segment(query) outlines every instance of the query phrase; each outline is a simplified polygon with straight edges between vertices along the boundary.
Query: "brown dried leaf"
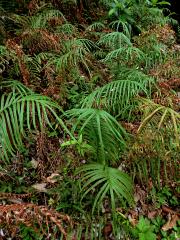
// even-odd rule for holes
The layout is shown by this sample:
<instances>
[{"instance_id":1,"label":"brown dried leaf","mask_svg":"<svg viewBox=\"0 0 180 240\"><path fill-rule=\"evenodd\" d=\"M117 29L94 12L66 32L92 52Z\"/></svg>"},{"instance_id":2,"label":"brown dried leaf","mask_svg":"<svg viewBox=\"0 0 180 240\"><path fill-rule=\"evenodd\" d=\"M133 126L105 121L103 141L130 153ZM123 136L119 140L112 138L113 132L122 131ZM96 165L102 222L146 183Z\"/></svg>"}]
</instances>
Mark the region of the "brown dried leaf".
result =
<instances>
[{"instance_id":1,"label":"brown dried leaf","mask_svg":"<svg viewBox=\"0 0 180 240\"><path fill-rule=\"evenodd\" d=\"M148 212L148 217L149 219L153 219L157 216L161 214L160 213L161 210L157 209L158 210L155 210Z\"/></svg>"},{"instance_id":2,"label":"brown dried leaf","mask_svg":"<svg viewBox=\"0 0 180 240\"><path fill-rule=\"evenodd\" d=\"M173 228L176 224L176 223L179 219L178 215L176 214L173 215L169 214L168 215L168 219L167 223L163 225L162 230L164 231L168 231L168 230Z\"/></svg>"},{"instance_id":3,"label":"brown dried leaf","mask_svg":"<svg viewBox=\"0 0 180 240\"><path fill-rule=\"evenodd\" d=\"M57 177L61 176L57 173L53 173L48 177L46 178L47 182L52 183L56 183L58 181L57 178Z\"/></svg>"},{"instance_id":4,"label":"brown dried leaf","mask_svg":"<svg viewBox=\"0 0 180 240\"><path fill-rule=\"evenodd\" d=\"M46 187L46 183L38 183L31 186L33 187L33 188L40 192L47 192L47 189L44 187Z\"/></svg>"}]
</instances>

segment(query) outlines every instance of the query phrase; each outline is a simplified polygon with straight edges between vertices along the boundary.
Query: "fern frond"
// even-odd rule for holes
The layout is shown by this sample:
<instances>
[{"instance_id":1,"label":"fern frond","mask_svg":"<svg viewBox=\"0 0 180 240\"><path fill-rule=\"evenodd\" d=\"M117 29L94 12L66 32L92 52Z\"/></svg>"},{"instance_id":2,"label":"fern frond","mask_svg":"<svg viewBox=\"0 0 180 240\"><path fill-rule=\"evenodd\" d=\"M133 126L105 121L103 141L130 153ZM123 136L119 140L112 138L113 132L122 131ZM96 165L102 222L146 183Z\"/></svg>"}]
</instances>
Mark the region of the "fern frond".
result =
<instances>
[{"instance_id":1,"label":"fern frond","mask_svg":"<svg viewBox=\"0 0 180 240\"><path fill-rule=\"evenodd\" d=\"M116 203L116 199L118 199L122 204L124 200L130 205L132 205L133 201L132 188L132 183L129 176L125 173L117 169L109 167L96 163L92 164L88 164L80 168L77 172L79 175L79 173L83 173L83 178L82 176L81 182L83 183L83 187L82 190L84 190L83 198L94 189L98 188L99 189L94 201L94 202L92 210L93 213L96 207L100 207L100 204L102 204L105 197L110 196L113 213L115 213Z\"/></svg>"},{"instance_id":2,"label":"fern frond","mask_svg":"<svg viewBox=\"0 0 180 240\"><path fill-rule=\"evenodd\" d=\"M131 47L132 45L131 41L130 40L126 35L121 32L111 32L113 33L109 33L102 36L98 42L99 45L104 45L111 48L112 49L117 49L123 46Z\"/></svg>"},{"instance_id":3,"label":"fern frond","mask_svg":"<svg viewBox=\"0 0 180 240\"><path fill-rule=\"evenodd\" d=\"M27 87L23 84L18 81L14 80L10 80L11 79L1 82L1 87L4 88L9 88L11 89L13 94L19 94L23 96L33 93L32 90Z\"/></svg>"},{"instance_id":4,"label":"fern frond","mask_svg":"<svg viewBox=\"0 0 180 240\"><path fill-rule=\"evenodd\" d=\"M89 25L86 29L86 31L102 31L103 28L104 30L105 26L102 22L94 22L93 24Z\"/></svg>"},{"instance_id":5,"label":"fern frond","mask_svg":"<svg viewBox=\"0 0 180 240\"><path fill-rule=\"evenodd\" d=\"M137 96L139 92L143 92L146 95L148 95L148 89L149 85L153 82L153 79L147 77L145 82L144 79L129 78L125 80L121 80L113 81L100 88L99 88L93 92L83 100L82 107L84 108L88 108L93 106L97 106L98 107L102 106L109 111L120 115L126 109L135 96Z\"/></svg>"},{"instance_id":6,"label":"fern frond","mask_svg":"<svg viewBox=\"0 0 180 240\"><path fill-rule=\"evenodd\" d=\"M0 211L2 215L1 218L1 223L7 227L9 226L8 220L9 221L11 222L11 227L13 231L17 229L19 230L20 225L23 224L28 227L32 227L33 230L38 234L40 240L42 236L42 234L44 238L48 237L50 228L53 232L55 226L57 227L56 231L60 233L62 238L67 236L67 225L71 226L72 228L72 222L69 216L58 212L53 209L48 209L47 206L39 206L34 204L28 203L23 203L21 204L1 205L0 207Z\"/></svg>"},{"instance_id":7,"label":"fern frond","mask_svg":"<svg viewBox=\"0 0 180 240\"><path fill-rule=\"evenodd\" d=\"M41 80L41 73L46 67L51 60L55 55L55 54L47 52L42 52L28 59L28 61L26 63L28 67L31 77L32 81ZM45 64L46 63L48 64Z\"/></svg>"},{"instance_id":8,"label":"fern frond","mask_svg":"<svg viewBox=\"0 0 180 240\"><path fill-rule=\"evenodd\" d=\"M145 56L143 52L137 48L133 47L121 47L119 48L114 50L108 53L104 60L102 61L106 62L110 62L115 59L115 60L119 60L128 62L133 61L143 61L144 58L145 60Z\"/></svg>"},{"instance_id":9,"label":"fern frond","mask_svg":"<svg viewBox=\"0 0 180 240\"><path fill-rule=\"evenodd\" d=\"M65 113L71 120L73 124L73 129L72 127L73 132L78 131L78 136L82 135L84 141L88 141L86 142L95 149L96 155L95 157L100 161L105 162L106 160L111 161L118 159L120 151L124 149L125 145L125 139L127 138L127 134L123 128L116 120L116 119L106 112L102 110L94 109L88 108L90 109L74 109L70 110Z\"/></svg>"},{"instance_id":10,"label":"fern frond","mask_svg":"<svg viewBox=\"0 0 180 240\"><path fill-rule=\"evenodd\" d=\"M158 134L162 131L167 129L169 134L170 132L175 138L176 145L179 147L180 145L180 114L172 109L172 108L157 104L150 100L146 99L140 99L141 104L140 106L140 110L144 112L144 116L141 124L138 130L138 132L144 131L148 126L152 128L153 130L156 129L156 133Z\"/></svg>"},{"instance_id":11,"label":"fern frond","mask_svg":"<svg viewBox=\"0 0 180 240\"><path fill-rule=\"evenodd\" d=\"M146 56L146 62L145 64L147 68L151 68L155 66L156 64L160 64L161 63L166 59L167 55L167 46L163 44L157 43L158 44L154 44L151 50L147 51Z\"/></svg>"},{"instance_id":12,"label":"fern frond","mask_svg":"<svg viewBox=\"0 0 180 240\"><path fill-rule=\"evenodd\" d=\"M66 23L66 20L64 16L59 10L51 9L46 9L40 13L39 12L31 17L26 17L15 14L14 13L12 17L14 21L22 26L24 30L29 30L27 29L32 30L39 29L44 29L48 27L48 21L49 21L54 18L58 18L61 17Z\"/></svg>"},{"instance_id":13,"label":"fern frond","mask_svg":"<svg viewBox=\"0 0 180 240\"><path fill-rule=\"evenodd\" d=\"M54 64L55 64L57 71L61 71L67 68L72 67L78 67L78 63L82 63L90 74L90 71L88 67L87 60L88 60L86 57L89 52L93 50L92 49L96 48L96 45L91 41L87 39L75 39L67 41L64 45L64 54L59 56L56 56L52 62Z\"/></svg>"},{"instance_id":14,"label":"fern frond","mask_svg":"<svg viewBox=\"0 0 180 240\"><path fill-rule=\"evenodd\" d=\"M125 22L121 20L117 20L112 22L108 25L117 31L118 32L119 30L123 30L122 31L125 35L126 36L130 39L131 37L131 25L127 22Z\"/></svg>"},{"instance_id":15,"label":"fern frond","mask_svg":"<svg viewBox=\"0 0 180 240\"><path fill-rule=\"evenodd\" d=\"M56 29L56 33L63 33L61 34L71 35L75 34L76 35L78 31L76 27L73 25L69 23L64 23L66 24L62 24L62 25L57 27Z\"/></svg>"},{"instance_id":16,"label":"fern frond","mask_svg":"<svg viewBox=\"0 0 180 240\"><path fill-rule=\"evenodd\" d=\"M24 87L20 84L13 84L11 82L8 86L13 88L13 91L7 94L3 94L0 99L0 147L1 145L0 154L0 158L8 161L10 155L14 156L17 150L23 149L22 138L26 136L26 131L32 131L32 129L39 129L43 130L45 124L52 128L53 128L50 118L50 115L56 120L65 131L69 132L61 119L57 116L56 110L61 110L59 106L54 102L50 99L45 96L42 96L29 91Z\"/></svg>"}]
</instances>

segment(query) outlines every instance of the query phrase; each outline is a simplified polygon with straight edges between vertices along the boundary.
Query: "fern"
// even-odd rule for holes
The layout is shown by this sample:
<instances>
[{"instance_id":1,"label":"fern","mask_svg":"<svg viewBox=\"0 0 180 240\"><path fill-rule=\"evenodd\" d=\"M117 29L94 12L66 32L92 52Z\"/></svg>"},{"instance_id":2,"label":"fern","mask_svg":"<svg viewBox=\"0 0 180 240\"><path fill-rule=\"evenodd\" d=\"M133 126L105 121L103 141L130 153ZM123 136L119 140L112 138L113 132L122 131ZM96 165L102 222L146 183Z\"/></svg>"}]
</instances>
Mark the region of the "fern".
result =
<instances>
[{"instance_id":1,"label":"fern","mask_svg":"<svg viewBox=\"0 0 180 240\"><path fill-rule=\"evenodd\" d=\"M3 89L7 88L8 89L10 88L13 94L18 94L24 96L28 95L29 93L29 95L33 93L33 91L29 88L24 85L18 81L14 80L10 80L11 79L1 82L1 88Z\"/></svg>"},{"instance_id":2,"label":"fern","mask_svg":"<svg viewBox=\"0 0 180 240\"><path fill-rule=\"evenodd\" d=\"M75 39L67 41L64 45L64 51L63 49L64 54L59 56L54 57L54 59L49 63L55 64L57 71L62 71L70 67L77 67L78 69L78 64L81 63L83 64L89 73L90 75L90 72L87 61L88 61L87 56L88 53L94 48L96 48L96 45L91 41L87 39Z\"/></svg>"},{"instance_id":3,"label":"fern","mask_svg":"<svg viewBox=\"0 0 180 240\"><path fill-rule=\"evenodd\" d=\"M103 28L104 30L105 26L102 22L94 22L94 23L90 25L86 28L86 32L91 31L102 31Z\"/></svg>"},{"instance_id":4,"label":"fern","mask_svg":"<svg viewBox=\"0 0 180 240\"><path fill-rule=\"evenodd\" d=\"M128 37L121 32L111 32L113 33L109 33L102 36L98 42L99 45L104 45L112 49L117 49L123 46L127 46L128 47L132 46L132 44Z\"/></svg>"},{"instance_id":5,"label":"fern","mask_svg":"<svg viewBox=\"0 0 180 240\"><path fill-rule=\"evenodd\" d=\"M139 92L143 92L146 95L150 94L149 93L149 89L148 91L149 86L154 80L150 78L146 78L144 82L143 78L138 79L131 77L130 77L126 79L128 80L121 80L113 81L100 88L99 88L93 92L83 100L82 107L89 107L87 108L94 106L98 107L103 106L107 111L112 112L119 115L123 113L133 102L134 97L138 95Z\"/></svg>"},{"instance_id":6,"label":"fern","mask_svg":"<svg viewBox=\"0 0 180 240\"><path fill-rule=\"evenodd\" d=\"M116 203L116 199L117 199L122 203L120 204L124 204L124 200L131 205L132 205L133 201L132 188L132 183L128 175L118 169L113 168L105 166L100 164L95 163L93 164L88 164L78 169L77 173L84 173L83 178L82 176L81 182L83 183L83 187L82 190L84 190L83 198L90 192L94 189L98 187L99 187L99 190L95 198L92 210L93 213L95 209L95 208L100 206L106 196L108 195L110 196L113 213L115 213Z\"/></svg>"},{"instance_id":7,"label":"fern","mask_svg":"<svg viewBox=\"0 0 180 240\"><path fill-rule=\"evenodd\" d=\"M63 19L66 23L66 20L64 16L59 10L51 9L45 9L43 12L39 13L36 14L31 17L26 17L14 14L12 17L13 20L17 23L21 25L23 29L27 31L27 30L44 29L48 27L48 21L49 21L54 18L63 18Z\"/></svg>"},{"instance_id":8,"label":"fern","mask_svg":"<svg viewBox=\"0 0 180 240\"><path fill-rule=\"evenodd\" d=\"M144 130L150 126L153 130L155 127L156 131L156 134L160 134L163 129L167 129L169 134L170 133L175 137L175 141L178 148L180 145L180 130L179 126L180 120L180 114L172 109L172 108L157 104L150 100L146 99L140 99L141 104L139 109L143 110L144 114L143 120L139 128L138 132L140 132Z\"/></svg>"},{"instance_id":9,"label":"fern","mask_svg":"<svg viewBox=\"0 0 180 240\"><path fill-rule=\"evenodd\" d=\"M112 63L113 60L121 60L121 62L129 62L136 61L136 63L138 62L142 62L145 57L144 53L140 50L138 48L132 47L121 47L119 48L114 50L110 52L106 55L105 59L103 59L104 62L108 62Z\"/></svg>"},{"instance_id":10,"label":"fern","mask_svg":"<svg viewBox=\"0 0 180 240\"><path fill-rule=\"evenodd\" d=\"M58 116L54 110L61 110L59 106L54 102L48 98L34 93L28 90L23 85L16 82L16 84L9 83L9 85L5 84L5 85L13 88L12 92L3 94L0 99L0 126L1 124L0 133L0 143L1 147L0 154L1 159L9 161L9 155L14 156L17 150L19 150L23 148L22 138L26 136L26 129L31 132L33 128L37 130L38 125L42 131L45 123L46 124L53 129L49 115L50 114L62 126L65 131L69 132L63 122Z\"/></svg>"},{"instance_id":11,"label":"fern","mask_svg":"<svg viewBox=\"0 0 180 240\"><path fill-rule=\"evenodd\" d=\"M73 132L78 131L79 137L82 133L83 140L88 142L87 143L92 146L96 153L96 158L101 162L112 161L118 159L120 150L123 150L126 144L125 141L127 139L127 135L125 131L117 121L109 114L103 110L93 109L73 109L66 112L66 116L68 116L73 124L73 129L72 127Z\"/></svg>"},{"instance_id":12,"label":"fern","mask_svg":"<svg viewBox=\"0 0 180 240\"><path fill-rule=\"evenodd\" d=\"M117 31L117 32L121 30L122 30L123 34L125 34L125 36L127 36L130 40L131 36L131 30L132 32L131 25L127 22L125 22L121 20L117 20L112 22L108 25L111 27Z\"/></svg>"},{"instance_id":13,"label":"fern","mask_svg":"<svg viewBox=\"0 0 180 240\"><path fill-rule=\"evenodd\" d=\"M156 64L160 64L161 63L166 59L167 55L167 49L166 49L167 47L163 44L156 43L158 44L153 44L152 49L148 50L146 54L146 60L145 67L148 68L153 68Z\"/></svg>"},{"instance_id":14,"label":"fern","mask_svg":"<svg viewBox=\"0 0 180 240\"><path fill-rule=\"evenodd\" d=\"M71 37L74 33L76 36L77 31L78 32L77 28L73 25L69 23L65 23L65 24L60 25L62 26L57 26L56 31L56 33L61 33L65 35L70 35Z\"/></svg>"},{"instance_id":15,"label":"fern","mask_svg":"<svg viewBox=\"0 0 180 240\"><path fill-rule=\"evenodd\" d=\"M47 68L48 62L48 61L50 62L52 58L53 58L55 54L47 52L42 52L28 59L28 61L26 63L28 67L29 71L30 72L32 81L34 82L38 80L41 81L41 74L43 70Z\"/></svg>"}]
</instances>

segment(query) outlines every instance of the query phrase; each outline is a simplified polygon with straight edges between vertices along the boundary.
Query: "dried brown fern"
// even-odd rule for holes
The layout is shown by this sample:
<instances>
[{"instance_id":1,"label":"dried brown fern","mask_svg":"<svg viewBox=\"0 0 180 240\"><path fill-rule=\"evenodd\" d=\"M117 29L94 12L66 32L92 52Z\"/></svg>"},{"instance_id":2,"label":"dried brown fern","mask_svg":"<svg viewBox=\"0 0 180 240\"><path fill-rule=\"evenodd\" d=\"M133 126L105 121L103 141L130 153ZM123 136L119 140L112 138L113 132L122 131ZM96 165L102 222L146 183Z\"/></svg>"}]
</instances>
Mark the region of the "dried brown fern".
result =
<instances>
[{"instance_id":1,"label":"dried brown fern","mask_svg":"<svg viewBox=\"0 0 180 240\"><path fill-rule=\"evenodd\" d=\"M10 39L6 42L6 44L7 48L14 51L16 54L18 60L19 66L23 79L23 82L27 87L29 83L29 78L30 74L25 63L25 55L23 51L21 46L17 44L14 40Z\"/></svg>"},{"instance_id":2,"label":"dried brown fern","mask_svg":"<svg viewBox=\"0 0 180 240\"><path fill-rule=\"evenodd\" d=\"M48 207L44 206L39 206L35 204L27 203L23 203L21 204L1 205L0 208L0 225L8 227L13 230L13 234L14 236L15 228L17 232L19 224L24 224L28 227L30 227L34 229L34 231L44 235L44 236L48 236L49 234L54 232L54 227L56 226L60 233L63 234L63 235L66 240L67 234L66 229L68 225L72 226L72 224L71 220L69 216L64 214L61 214L52 209L48 209Z\"/></svg>"},{"instance_id":3,"label":"dried brown fern","mask_svg":"<svg viewBox=\"0 0 180 240\"><path fill-rule=\"evenodd\" d=\"M33 54L39 51L42 51L53 50L58 53L62 47L61 44L61 39L59 35L57 34L52 33L45 29L34 29L32 30L28 30L23 32L20 37L21 37L21 40L22 44L28 43L29 50L31 54Z\"/></svg>"},{"instance_id":4,"label":"dried brown fern","mask_svg":"<svg viewBox=\"0 0 180 240\"><path fill-rule=\"evenodd\" d=\"M0 192L0 199L21 199L30 197L32 194L31 193L21 194L10 193L6 193Z\"/></svg>"}]
</instances>

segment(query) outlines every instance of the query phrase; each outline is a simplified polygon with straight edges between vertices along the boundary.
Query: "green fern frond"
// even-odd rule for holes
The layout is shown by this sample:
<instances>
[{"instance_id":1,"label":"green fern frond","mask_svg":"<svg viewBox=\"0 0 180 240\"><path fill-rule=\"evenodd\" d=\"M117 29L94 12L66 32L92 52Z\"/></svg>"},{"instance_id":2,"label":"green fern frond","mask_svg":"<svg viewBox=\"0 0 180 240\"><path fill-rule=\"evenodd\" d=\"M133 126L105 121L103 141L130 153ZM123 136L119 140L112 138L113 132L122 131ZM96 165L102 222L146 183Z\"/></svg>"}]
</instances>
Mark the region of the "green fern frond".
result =
<instances>
[{"instance_id":1,"label":"green fern frond","mask_svg":"<svg viewBox=\"0 0 180 240\"><path fill-rule=\"evenodd\" d=\"M143 52L137 48L133 47L121 47L119 48L114 50L110 52L106 55L105 59L102 60L105 62L111 62L113 60L120 60L124 62L124 61L128 62L133 61L143 61L144 58L145 60L145 56Z\"/></svg>"},{"instance_id":2,"label":"green fern frond","mask_svg":"<svg viewBox=\"0 0 180 240\"><path fill-rule=\"evenodd\" d=\"M116 205L116 199L118 199L122 204L124 200L130 205L131 205L133 204L132 183L130 178L127 174L123 172L118 169L113 168L96 163L92 164L88 164L80 168L77 172L79 175L79 173L83 173L83 178L82 176L81 182L83 183L83 187L82 190L84 190L83 198L89 193L93 190L98 188L98 192L95 198L92 210L93 213L95 209L97 207L99 208L102 203L103 205L103 201L105 197L110 196L113 213L115 213Z\"/></svg>"},{"instance_id":3,"label":"green fern frond","mask_svg":"<svg viewBox=\"0 0 180 240\"><path fill-rule=\"evenodd\" d=\"M148 96L150 96L151 92L152 85L155 89L156 87L155 82L156 84L156 79L154 77L150 77L150 76L145 74L142 70L144 69L139 69L138 65L136 68L129 68L126 66L116 66L115 68L114 66L113 72L116 78L120 80L124 80L125 79L139 82L140 83L145 84L145 86L148 91Z\"/></svg>"},{"instance_id":4,"label":"green fern frond","mask_svg":"<svg viewBox=\"0 0 180 240\"><path fill-rule=\"evenodd\" d=\"M71 135L61 119L57 116L56 110L61 110L59 106L54 102L50 99L45 96L39 95L32 92L20 84L18 86L17 82L13 84L10 82L5 85L10 87L14 90L7 94L3 94L0 99L0 126L1 124L0 133L0 147L1 145L0 154L0 158L8 161L10 156L15 155L16 151L23 148L22 138L26 136L26 131L32 131L32 129L38 129L43 130L45 124L52 128L53 128L50 118L50 115L58 122L63 129Z\"/></svg>"},{"instance_id":5,"label":"green fern frond","mask_svg":"<svg viewBox=\"0 0 180 240\"><path fill-rule=\"evenodd\" d=\"M95 149L96 155L97 160L104 162L107 160L113 161L118 159L120 151L123 150L126 144L125 141L127 138L127 134L121 125L117 122L115 118L106 112L102 110L94 109L88 108L90 109L74 109L70 110L65 113L67 117L71 118L73 125L72 131L74 132L78 131L78 136L82 135L84 141L88 141L86 142Z\"/></svg>"},{"instance_id":6,"label":"green fern frond","mask_svg":"<svg viewBox=\"0 0 180 240\"><path fill-rule=\"evenodd\" d=\"M158 44L153 44L152 49L148 50L146 54L146 60L145 64L146 68L151 68L155 66L157 64L159 64L163 62L166 58L168 53L167 50L167 46L163 44L157 43Z\"/></svg>"},{"instance_id":7,"label":"green fern frond","mask_svg":"<svg viewBox=\"0 0 180 240\"><path fill-rule=\"evenodd\" d=\"M94 23L90 25L86 28L86 32L91 31L102 31L103 28L104 30L105 26L102 22L94 22Z\"/></svg>"},{"instance_id":8,"label":"green fern frond","mask_svg":"<svg viewBox=\"0 0 180 240\"><path fill-rule=\"evenodd\" d=\"M47 52L42 52L28 59L26 63L28 67L31 77L31 78L33 82L39 80L40 82L41 78L41 75L42 71L46 68L48 64L51 60L55 55L55 54ZM45 64L46 62L47 64Z\"/></svg>"},{"instance_id":9,"label":"green fern frond","mask_svg":"<svg viewBox=\"0 0 180 240\"><path fill-rule=\"evenodd\" d=\"M18 81L14 80L15 79L11 80L10 79L2 82L1 83L1 88L5 89L4 88L10 89L8 88L10 88L13 94L19 94L24 96L29 94L33 93L33 91Z\"/></svg>"},{"instance_id":10,"label":"green fern frond","mask_svg":"<svg viewBox=\"0 0 180 240\"><path fill-rule=\"evenodd\" d=\"M57 27L56 29L56 33L66 34L69 35L74 35L72 34L76 35L78 32L77 28L73 25L69 23L64 23L66 24L62 24L62 25Z\"/></svg>"},{"instance_id":11,"label":"green fern frond","mask_svg":"<svg viewBox=\"0 0 180 240\"><path fill-rule=\"evenodd\" d=\"M31 17L25 17L18 15L14 14L13 17L13 19L16 23L21 24L21 25L25 31L26 28L26 30L31 29L31 30L40 29L44 29L48 27L48 21L54 18L56 18L61 17L66 23L66 20L64 16L59 10L51 9L45 9L43 12L39 13L39 12Z\"/></svg>"},{"instance_id":12,"label":"green fern frond","mask_svg":"<svg viewBox=\"0 0 180 240\"><path fill-rule=\"evenodd\" d=\"M57 71L61 71L67 68L72 67L78 67L78 63L82 63L90 74L90 71L88 67L87 60L88 62L87 55L92 49L96 48L96 45L91 41L87 39L74 39L67 41L64 45L64 54L59 56L57 56L53 59L52 63L55 64Z\"/></svg>"},{"instance_id":13,"label":"green fern frond","mask_svg":"<svg viewBox=\"0 0 180 240\"><path fill-rule=\"evenodd\" d=\"M109 25L110 27L114 29L118 32L119 30L123 30L122 31L125 35L126 36L130 39L131 37L131 26L128 22L120 21L122 20L118 20L111 22Z\"/></svg>"},{"instance_id":14,"label":"green fern frond","mask_svg":"<svg viewBox=\"0 0 180 240\"><path fill-rule=\"evenodd\" d=\"M117 49L123 46L131 47L132 45L131 41L130 40L124 33L120 32L111 32L113 33L109 33L102 36L98 42L99 45L104 45L108 47L110 47L110 49Z\"/></svg>"},{"instance_id":15,"label":"green fern frond","mask_svg":"<svg viewBox=\"0 0 180 240\"><path fill-rule=\"evenodd\" d=\"M145 94L146 95L150 94L149 93L148 89L150 84L153 83L153 79L147 77L145 82L141 77L141 79L131 78L130 77L125 80L121 80L113 81L100 88L99 88L93 92L83 100L82 106L83 108L87 108L95 106L98 107L103 106L107 111L112 112L119 115L123 113L129 106L129 105L133 103L131 102L135 96L136 96L141 92Z\"/></svg>"}]
</instances>

